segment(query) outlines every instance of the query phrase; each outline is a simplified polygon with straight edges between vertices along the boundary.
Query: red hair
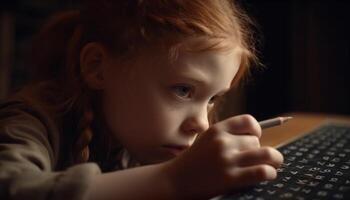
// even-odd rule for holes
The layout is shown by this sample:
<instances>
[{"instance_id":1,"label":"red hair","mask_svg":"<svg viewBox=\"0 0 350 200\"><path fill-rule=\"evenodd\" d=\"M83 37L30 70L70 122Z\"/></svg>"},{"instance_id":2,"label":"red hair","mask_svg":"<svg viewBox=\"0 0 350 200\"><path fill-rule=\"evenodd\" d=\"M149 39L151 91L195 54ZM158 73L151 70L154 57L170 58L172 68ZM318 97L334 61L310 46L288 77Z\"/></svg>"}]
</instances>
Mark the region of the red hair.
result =
<instances>
[{"instance_id":1,"label":"red hair","mask_svg":"<svg viewBox=\"0 0 350 200\"><path fill-rule=\"evenodd\" d=\"M239 70L232 83L233 86L242 78L251 62L256 60L253 42L250 29L251 23L250 19L238 6L234 1L226 0L131 0L125 1L103 0L86 0L82 5L80 10L69 11L53 16L35 38L32 53L32 64L37 70L39 83L28 91L38 104L46 101L47 109L51 109L53 114L75 112L76 116L80 116L86 127L79 127L75 138L77 146L74 156L77 162L86 161L88 157L88 150L87 145L91 139L91 131L87 131L89 126L87 122L91 117L91 108L95 101L96 92L89 89L83 80L79 61L80 51L88 42L98 42L102 44L122 60L132 57L139 49L145 49L150 45L163 45L168 48L170 60L175 57L180 46L183 46L188 39L204 40L199 45L188 47L187 51L224 51L237 47L241 52L241 64ZM45 101L37 97L46 93ZM214 117L210 117L210 121L215 122Z\"/></svg>"}]
</instances>

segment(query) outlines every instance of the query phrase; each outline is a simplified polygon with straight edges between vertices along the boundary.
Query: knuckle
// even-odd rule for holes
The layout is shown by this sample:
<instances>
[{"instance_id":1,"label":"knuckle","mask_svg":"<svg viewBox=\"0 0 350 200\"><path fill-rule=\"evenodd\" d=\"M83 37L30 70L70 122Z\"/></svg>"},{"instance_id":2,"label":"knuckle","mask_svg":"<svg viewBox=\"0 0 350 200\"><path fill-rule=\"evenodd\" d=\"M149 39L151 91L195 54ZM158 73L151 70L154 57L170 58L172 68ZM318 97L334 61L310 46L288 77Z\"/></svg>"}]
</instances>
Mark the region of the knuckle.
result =
<instances>
[{"instance_id":1,"label":"knuckle","mask_svg":"<svg viewBox=\"0 0 350 200\"><path fill-rule=\"evenodd\" d=\"M259 125L257 121L255 127L256 136L260 138L262 134L262 129L260 125Z\"/></svg>"},{"instance_id":2,"label":"knuckle","mask_svg":"<svg viewBox=\"0 0 350 200\"><path fill-rule=\"evenodd\" d=\"M278 157L277 161L277 165L281 165L284 161L284 157L283 154L278 151L277 152Z\"/></svg>"},{"instance_id":3,"label":"knuckle","mask_svg":"<svg viewBox=\"0 0 350 200\"><path fill-rule=\"evenodd\" d=\"M239 144L240 142L239 146L243 149L254 149L260 147L260 143L259 139L255 136L240 136L241 140L240 138Z\"/></svg>"},{"instance_id":4,"label":"knuckle","mask_svg":"<svg viewBox=\"0 0 350 200\"><path fill-rule=\"evenodd\" d=\"M257 168L256 172L255 172L257 177L262 180L270 179L272 175L273 176L275 175L271 174L271 167L268 165L261 165L261 166Z\"/></svg>"},{"instance_id":5,"label":"knuckle","mask_svg":"<svg viewBox=\"0 0 350 200\"><path fill-rule=\"evenodd\" d=\"M218 151L222 151L225 147L227 144L227 140L222 136L217 136L219 137L214 137L212 140L213 143L216 150L217 149Z\"/></svg>"},{"instance_id":6,"label":"knuckle","mask_svg":"<svg viewBox=\"0 0 350 200\"><path fill-rule=\"evenodd\" d=\"M250 126L254 124L256 120L255 119L252 115L248 114L245 114L240 117L242 117L242 121L245 125L249 125Z\"/></svg>"},{"instance_id":7,"label":"knuckle","mask_svg":"<svg viewBox=\"0 0 350 200\"><path fill-rule=\"evenodd\" d=\"M251 140L252 140L252 145L256 147L260 147L260 141L258 137L253 136Z\"/></svg>"},{"instance_id":8,"label":"knuckle","mask_svg":"<svg viewBox=\"0 0 350 200\"><path fill-rule=\"evenodd\" d=\"M270 147L264 147L262 150L263 157L268 160L270 160L268 161L274 160L275 151L276 151L274 148Z\"/></svg>"},{"instance_id":9,"label":"knuckle","mask_svg":"<svg viewBox=\"0 0 350 200\"><path fill-rule=\"evenodd\" d=\"M241 153L241 151L235 148L230 150L232 155L236 156Z\"/></svg>"},{"instance_id":10,"label":"knuckle","mask_svg":"<svg viewBox=\"0 0 350 200\"><path fill-rule=\"evenodd\" d=\"M284 157L283 154L279 152L279 153L281 157L280 163L281 165L284 161Z\"/></svg>"},{"instance_id":11,"label":"knuckle","mask_svg":"<svg viewBox=\"0 0 350 200\"><path fill-rule=\"evenodd\" d=\"M242 121L243 125L249 128L252 132L254 134L259 137L261 136L261 132L262 132L261 128L257 121L253 116L249 114L244 114L246 115L242 115Z\"/></svg>"},{"instance_id":12,"label":"knuckle","mask_svg":"<svg viewBox=\"0 0 350 200\"><path fill-rule=\"evenodd\" d=\"M226 168L222 168L221 173L223 177L225 177L226 180L231 181L238 179L236 178L239 177L240 173L239 175L239 170L238 172L235 168L229 167L224 167Z\"/></svg>"},{"instance_id":13,"label":"knuckle","mask_svg":"<svg viewBox=\"0 0 350 200\"><path fill-rule=\"evenodd\" d=\"M256 172L257 173L257 177L261 178L262 179L266 179L266 177L268 177L269 170L267 165L263 165L259 167Z\"/></svg>"},{"instance_id":14,"label":"knuckle","mask_svg":"<svg viewBox=\"0 0 350 200\"><path fill-rule=\"evenodd\" d=\"M227 153L220 153L219 156L219 161L220 159L219 163L222 165L220 166L228 166L230 164L231 160L231 156Z\"/></svg>"}]
</instances>

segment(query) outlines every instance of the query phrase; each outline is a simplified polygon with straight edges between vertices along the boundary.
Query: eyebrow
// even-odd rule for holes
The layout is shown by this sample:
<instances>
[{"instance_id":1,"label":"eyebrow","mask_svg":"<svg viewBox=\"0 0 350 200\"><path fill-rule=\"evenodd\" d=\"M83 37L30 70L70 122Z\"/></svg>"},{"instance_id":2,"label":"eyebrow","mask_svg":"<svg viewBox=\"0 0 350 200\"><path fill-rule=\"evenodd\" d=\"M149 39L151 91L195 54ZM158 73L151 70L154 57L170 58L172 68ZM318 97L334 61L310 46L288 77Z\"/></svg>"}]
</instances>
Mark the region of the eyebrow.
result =
<instances>
[{"instance_id":1,"label":"eyebrow","mask_svg":"<svg viewBox=\"0 0 350 200\"><path fill-rule=\"evenodd\" d=\"M182 72L178 74L180 76L188 81L198 83L196 84L203 85L209 85L207 80L206 82L206 78L203 77L205 76L200 75L196 77L192 76L193 75L189 75L189 72ZM215 95L221 96L222 95L223 95L228 92L231 88L226 88L222 90ZM199 72L198 74L200 74Z\"/></svg>"},{"instance_id":2,"label":"eyebrow","mask_svg":"<svg viewBox=\"0 0 350 200\"><path fill-rule=\"evenodd\" d=\"M208 81L205 75L202 75L204 74L195 70L192 71L188 70L181 70L181 71L177 73L180 76L184 78L189 80L190 81L195 82L199 84L206 85L208 85Z\"/></svg>"}]
</instances>

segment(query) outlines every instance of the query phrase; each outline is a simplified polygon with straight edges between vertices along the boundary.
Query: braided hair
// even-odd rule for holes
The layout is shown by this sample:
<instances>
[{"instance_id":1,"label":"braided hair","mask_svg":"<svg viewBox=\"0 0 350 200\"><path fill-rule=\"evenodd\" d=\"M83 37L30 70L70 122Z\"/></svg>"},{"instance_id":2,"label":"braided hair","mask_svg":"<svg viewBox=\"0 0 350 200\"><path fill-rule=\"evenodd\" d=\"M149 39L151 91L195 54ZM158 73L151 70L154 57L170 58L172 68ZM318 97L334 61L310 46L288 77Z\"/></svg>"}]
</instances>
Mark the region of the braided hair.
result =
<instances>
[{"instance_id":1,"label":"braided hair","mask_svg":"<svg viewBox=\"0 0 350 200\"><path fill-rule=\"evenodd\" d=\"M252 22L248 16L242 11L234 0L154 0L150 1L138 0L117 1L111 0L84 0L79 10L64 11L52 17L39 33L34 40L31 55L31 62L36 72L36 81L42 84L53 85L54 90L49 87L42 87L41 95L45 94L46 98L50 98L51 107L55 115L63 117L67 114L74 112L76 123L76 130L73 134L72 153L74 162L79 163L88 161L91 156L91 149L89 145L95 138L99 138L98 133L93 128L94 123L99 117L94 107L97 92L89 88L84 80L84 72L80 65L80 52L85 45L91 42L97 42L103 45L121 60L131 58L139 49L146 48L150 45L167 45L169 50L169 58L176 57L178 49L187 38L204 38L203 42L187 51L223 51L229 48L236 47L242 51L242 58L239 70L232 83L233 86L246 74L249 65L257 60L251 28ZM210 117L212 123L218 117ZM215 108L210 115L215 116ZM108 154L113 151L107 149Z\"/></svg>"}]
</instances>

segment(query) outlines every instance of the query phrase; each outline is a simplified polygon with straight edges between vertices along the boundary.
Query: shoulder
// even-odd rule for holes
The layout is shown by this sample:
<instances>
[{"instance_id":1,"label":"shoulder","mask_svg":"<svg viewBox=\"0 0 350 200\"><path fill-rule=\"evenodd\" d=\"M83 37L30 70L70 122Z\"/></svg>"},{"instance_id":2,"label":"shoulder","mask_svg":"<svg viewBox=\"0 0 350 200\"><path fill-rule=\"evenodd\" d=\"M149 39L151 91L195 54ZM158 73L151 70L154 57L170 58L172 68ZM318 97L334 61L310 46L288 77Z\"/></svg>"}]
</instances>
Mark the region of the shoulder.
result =
<instances>
[{"instance_id":1,"label":"shoulder","mask_svg":"<svg viewBox=\"0 0 350 200\"><path fill-rule=\"evenodd\" d=\"M27 122L26 124L34 126L40 126L46 129L53 129L57 128L53 121L52 117L43 109L37 106L22 98L18 97L11 97L0 101L0 127L8 125L11 125L15 123L23 123Z\"/></svg>"},{"instance_id":2,"label":"shoulder","mask_svg":"<svg viewBox=\"0 0 350 200\"><path fill-rule=\"evenodd\" d=\"M21 147L26 146L35 148L42 153L46 154L50 158L51 166L54 166L57 161L59 148L59 133L56 122L41 108L32 104L24 99L17 96L14 96L7 99L0 101L0 144L8 143L9 144L19 144Z\"/></svg>"}]
</instances>

